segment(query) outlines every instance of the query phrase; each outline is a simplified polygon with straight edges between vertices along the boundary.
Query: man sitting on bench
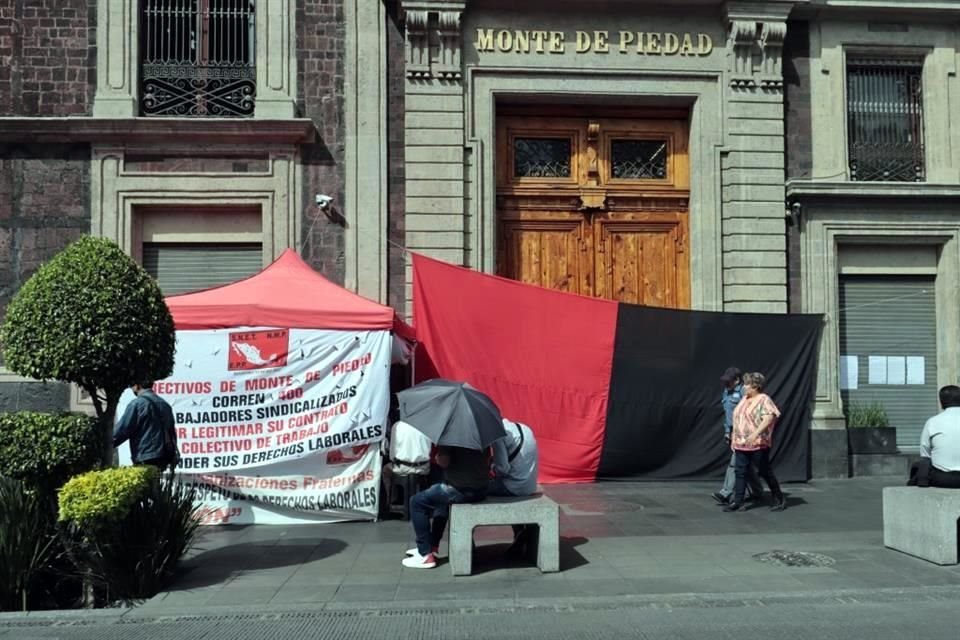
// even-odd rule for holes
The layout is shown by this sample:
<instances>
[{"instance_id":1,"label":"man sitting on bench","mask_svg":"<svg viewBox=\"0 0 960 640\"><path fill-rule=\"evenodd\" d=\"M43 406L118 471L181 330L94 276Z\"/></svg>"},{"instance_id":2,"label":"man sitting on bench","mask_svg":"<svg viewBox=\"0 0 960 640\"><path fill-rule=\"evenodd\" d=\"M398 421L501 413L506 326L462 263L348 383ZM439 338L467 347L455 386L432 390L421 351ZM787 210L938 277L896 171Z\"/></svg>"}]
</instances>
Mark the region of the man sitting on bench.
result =
<instances>
[{"instance_id":1,"label":"man sitting on bench","mask_svg":"<svg viewBox=\"0 0 960 640\"><path fill-rule=\"evenodd\" d=\"M538 467L538 447L534 434L528 425L503 419L503 423L507 436L493 443L493 475L487 495L521 497L533 495L537 490ZM525 553L533 535L532 527L525 525L514 525L514 542L506 553L510 556L520 557Z\"/></svg>"},{"instance_id":2,"label":"man sitting on bench","mask_svg":"<svg viewBox=\"0 0 960 640\"><path fill-rule=\"evenodd\" d=\"M433 462L444 471L444 479L412 497L410 501L411 522L415 533L417 546L407 551L403 566L416 569L431 569L437 566L436 555L449 518L451 504L480 502L486 497L490 463L489 450L480 451L457 447L437 447Z\"/></svg>"},{"instance_id":3,"label":"man sitting on bench","mask_svg":"<svg viewBox=\"0 0 960 640\"><path fill-rule=\"evenodd\" d=\"M960 488L960 386L949 385L940 389L939 398L943 411L926 422L921 434L921 459L911 467L909 484L923 487L930 486L948 488Z\"/></svg>"}]
</instances>

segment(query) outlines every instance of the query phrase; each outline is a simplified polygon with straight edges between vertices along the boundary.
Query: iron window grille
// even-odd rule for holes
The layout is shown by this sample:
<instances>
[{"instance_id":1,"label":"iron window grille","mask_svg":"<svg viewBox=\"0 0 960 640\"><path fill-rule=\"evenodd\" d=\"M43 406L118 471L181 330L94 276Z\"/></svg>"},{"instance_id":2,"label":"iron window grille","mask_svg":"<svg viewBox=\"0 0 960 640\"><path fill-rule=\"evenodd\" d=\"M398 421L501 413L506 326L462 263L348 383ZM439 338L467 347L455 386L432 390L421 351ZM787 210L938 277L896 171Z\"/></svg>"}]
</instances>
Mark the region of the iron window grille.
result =
<instances>
[{"instance_id":1,"label":"iron window grille","mask_svg":"<svg viewBox=\"0 0 960 640\"><path fill-rule=\"evenodd\" d=\"M140 0L140 102L142 116L215 117L248 117L254 114L256 86L255 61L255 0Z\"/></svg>"},{"instance_id":2,"label":"iron window grille","mask_svg":"<svg viewBox=\"0 0 960 640\"><path fill-rule=\"evenodd\" d=\"M847 106L850 179L854 181L880 181L919 182L925 180L925 155L923 129L922 61L917 59L891 59L862 57L847 59Z\"/></svg>"}]
</instances>

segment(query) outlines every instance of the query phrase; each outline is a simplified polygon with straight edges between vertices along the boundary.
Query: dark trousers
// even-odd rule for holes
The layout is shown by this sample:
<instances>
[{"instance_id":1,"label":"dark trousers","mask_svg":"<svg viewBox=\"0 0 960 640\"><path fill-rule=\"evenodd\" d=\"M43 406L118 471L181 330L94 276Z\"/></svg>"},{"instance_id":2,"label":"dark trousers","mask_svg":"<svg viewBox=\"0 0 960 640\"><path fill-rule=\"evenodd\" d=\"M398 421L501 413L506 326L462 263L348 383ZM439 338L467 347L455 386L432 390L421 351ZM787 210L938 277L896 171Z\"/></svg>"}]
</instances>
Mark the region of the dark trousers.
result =
<instances>
[{"instance_id":1,"label":"dark trousers","mask_svg":"<svg viewBox=\"0 0 960 640\"><path fill-rule=\"evenodd\" d=\"M425 556L431 552L433 548L438 547L448 522L450 505L458 503L478 502L485 497L485 492L461 491L445 483L438 483L414 495L410 500L410 513L418 550L421 556Z\"/></svg>"},{"instance_id":2,"label":"dark trousers","mask_svg":"<svg viewBox=\"0 0 960 640\"><path fill-rule=\"evenodd\" d=\"M960 472L948 472L940 470L933 466L930 458L922 458L911 466L910 477L907 484L910 486L950 488L960 488Z\"/></svg>"},{"instance_id":3,"label":"dark trousers","mask_svg":"<svg viewBox=\"0 0 960 640\"><path fill-rule=\"evenodd\" d=\"M744 503L747 481L747 471L752 464L756 469L758 476L766 482L775 502L779 501L782 497L782 492L778 481L773 472L769 458L769 448L752 451L735 451L736 459L735 464L736 480L734 496L735 505Z\"/></svg>"}]
</instances>

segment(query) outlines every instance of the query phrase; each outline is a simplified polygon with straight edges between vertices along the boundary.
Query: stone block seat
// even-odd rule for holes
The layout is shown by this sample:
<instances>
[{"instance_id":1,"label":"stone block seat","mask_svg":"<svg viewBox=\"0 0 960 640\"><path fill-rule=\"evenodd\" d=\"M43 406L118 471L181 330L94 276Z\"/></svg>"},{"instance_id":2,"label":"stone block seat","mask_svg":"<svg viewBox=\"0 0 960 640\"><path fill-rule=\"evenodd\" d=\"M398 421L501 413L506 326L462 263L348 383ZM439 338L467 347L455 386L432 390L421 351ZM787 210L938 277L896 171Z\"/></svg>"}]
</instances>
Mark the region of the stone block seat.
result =
<instances>
[{"instance_id":1,"label":"stone block seat","mask_svg":"<svg viewBox=\"0 0 960 640\"><path fill-rule=\"evenodd\" d=\"M540 493L527 497L489 497L480 503L452 505L449 523L449 560L453 575L470 575L472 571L474 544L474 528L482 526L515 525L534 525L538 527L536 538L536 563L542 573L559 571L559 508L556 502Z\"/></svg>"},{"instance_id":2,"label":"stone block seat","mask_svg":"<svg viewBox=\"0 0 960 640\"><path fill-rule=\"evenodd\" d=\"M883 525L885 546L940 565L958 565L958 530L960 519L960 489L903 486L899 487L887 487L883 489Z\"/></svg>"}]
</instances>

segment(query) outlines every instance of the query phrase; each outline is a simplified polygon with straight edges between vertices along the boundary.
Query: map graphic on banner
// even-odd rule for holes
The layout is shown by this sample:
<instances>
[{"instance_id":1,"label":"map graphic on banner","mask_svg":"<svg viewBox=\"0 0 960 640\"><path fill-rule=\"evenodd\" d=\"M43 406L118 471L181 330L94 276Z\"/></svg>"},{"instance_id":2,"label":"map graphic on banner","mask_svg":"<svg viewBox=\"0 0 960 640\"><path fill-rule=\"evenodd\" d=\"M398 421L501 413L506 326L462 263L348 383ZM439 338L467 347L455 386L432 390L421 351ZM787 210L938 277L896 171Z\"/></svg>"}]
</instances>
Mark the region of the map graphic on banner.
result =
<instances>
[{"instance_id":1,"label":"map graphic on banner","mask_svg":"<svg viewBox=\"0 0 960 640\"><path fill-rule=\"evenodd\" d=\"M178 472L179 482L196 487L206 524L292 523L371 519L377 514L380 467L379 442L384 437L389 401L389 372L393 336L387 331L350 331L246 327L214 330L178 331L175 367L172 377L155 383L154 391L172 405L182 460ZM116 413L119 417L134 395L126 392ZM120 452L121 463L129 463L129 449L125 445Z\"/></svg>"}]
</instances>

